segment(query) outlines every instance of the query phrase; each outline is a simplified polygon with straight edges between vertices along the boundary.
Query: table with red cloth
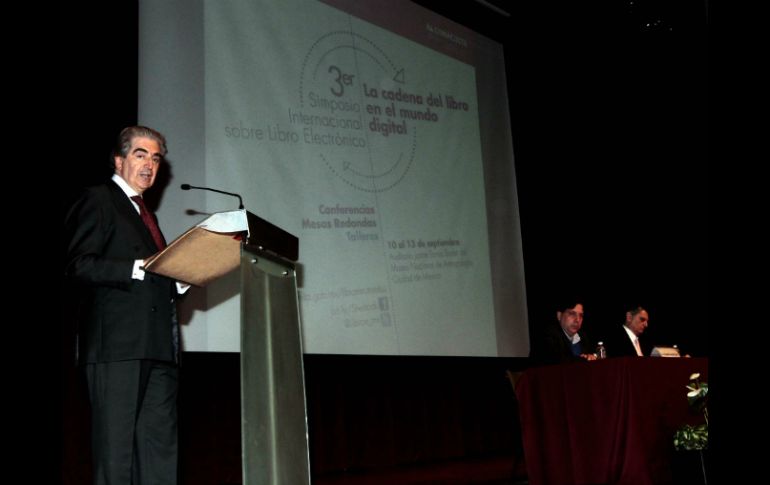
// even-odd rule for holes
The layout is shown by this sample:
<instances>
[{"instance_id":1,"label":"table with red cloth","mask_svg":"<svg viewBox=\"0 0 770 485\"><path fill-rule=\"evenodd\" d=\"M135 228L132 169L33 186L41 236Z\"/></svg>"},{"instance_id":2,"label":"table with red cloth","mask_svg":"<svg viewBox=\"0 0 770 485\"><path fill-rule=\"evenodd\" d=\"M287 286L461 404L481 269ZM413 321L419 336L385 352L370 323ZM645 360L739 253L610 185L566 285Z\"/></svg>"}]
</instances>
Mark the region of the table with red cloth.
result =
<instances>
[{"instance_id":1,"label":"table with red cloth","mask_svg":"<svg viewBox=\"0 0 770 485\"><path fill-rule=\"evenodd\" d=\"M579 362L528 369L521 376L516 385L528 478L531 485L609 484L630 485L666 484L671 482L671 459L673 455L673 434L682 424L700 424L704 418L689 408L686 386L692 373L699 372L702 380L707 381L708 358L621 357L588 362Z\"/></svg>"}]
</instances>

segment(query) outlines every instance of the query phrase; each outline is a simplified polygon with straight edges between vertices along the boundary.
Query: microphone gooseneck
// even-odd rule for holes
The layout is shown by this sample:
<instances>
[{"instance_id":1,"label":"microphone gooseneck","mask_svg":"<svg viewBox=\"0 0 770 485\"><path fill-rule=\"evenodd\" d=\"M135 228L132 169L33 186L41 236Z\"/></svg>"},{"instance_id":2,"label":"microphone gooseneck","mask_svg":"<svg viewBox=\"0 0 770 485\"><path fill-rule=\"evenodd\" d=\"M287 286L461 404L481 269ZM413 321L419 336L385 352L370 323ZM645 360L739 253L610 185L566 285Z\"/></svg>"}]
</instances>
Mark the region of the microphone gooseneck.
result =
<instances>
[{"instance_id":1,"label":"microphone gooseneck","mask_svg":"<svg viewBox=\"0 0 770 485\"><path fill-rule=\"evenodd\" d=\"M238 194L224 191L207 187L197 186L193 186L189 184L181 184L180 187L183 190L197 189L202 190L206 190L224 194L232 196L237 197L239 201L239 209L243 209L244 207L241 196Z\"/></svg>"}]
</instances>

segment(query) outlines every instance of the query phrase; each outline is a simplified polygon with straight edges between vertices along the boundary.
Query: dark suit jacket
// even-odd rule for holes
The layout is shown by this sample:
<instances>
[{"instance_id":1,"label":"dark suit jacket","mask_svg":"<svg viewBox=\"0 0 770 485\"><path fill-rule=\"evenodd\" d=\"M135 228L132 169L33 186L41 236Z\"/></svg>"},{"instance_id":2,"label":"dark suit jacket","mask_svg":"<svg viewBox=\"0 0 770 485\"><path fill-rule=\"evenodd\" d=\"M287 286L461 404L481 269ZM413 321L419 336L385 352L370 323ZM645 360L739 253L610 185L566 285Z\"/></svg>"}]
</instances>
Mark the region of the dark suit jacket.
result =
<instances>
[{"instance_id":1,"label":"dark suit jacket","mask_svg":"<svg viewBox=\"0 0 770 485\"><path fill-rule=\"evenodd\" d=\"M541 335L536 337L533 342L530 354L530 359L534 365L547 365L564 363L578 361L582 361L583 359L572 354L571 347L571 343L564 333L560 325L558 324L549 324L543 331ZM584 332L580 330L579 334L581 338L581 353L592 353L596 350L593 340Z\"/></svg>"},{"instance_id":2,"label":"dark suit jacket","mask_svg":"<svg viewBox=\"0 0 770 485\"><path fill-rule=\"evenodd\" d=\"M607 353L607 357L637 356L636 351L623 325L619 325L613 327L608 333L604 342ZM644 356L649 356L651 349L642 336L639 340L641 350Z\"/></svg>"},{"instance_id":3,"label":"dark suit jacket","mask_svg":"<svg viewBox=\"0 0 770 485\"><path fill-rule=\"evenodd\" d=\"M113 181L106 184L89 188L70 210L65 224L68 241L68 262L66 271L69 276L83 285L84 291L80 309L78 339L78 359L80 363L108 362L133 359L151 359L174 362L177 358L174 339L178 332L174 299L176 292L173 280L146 272L144 281L131 279L134 260L143 259L157 252L151 235L127 196Z\"/></svg>"}]
</instances>

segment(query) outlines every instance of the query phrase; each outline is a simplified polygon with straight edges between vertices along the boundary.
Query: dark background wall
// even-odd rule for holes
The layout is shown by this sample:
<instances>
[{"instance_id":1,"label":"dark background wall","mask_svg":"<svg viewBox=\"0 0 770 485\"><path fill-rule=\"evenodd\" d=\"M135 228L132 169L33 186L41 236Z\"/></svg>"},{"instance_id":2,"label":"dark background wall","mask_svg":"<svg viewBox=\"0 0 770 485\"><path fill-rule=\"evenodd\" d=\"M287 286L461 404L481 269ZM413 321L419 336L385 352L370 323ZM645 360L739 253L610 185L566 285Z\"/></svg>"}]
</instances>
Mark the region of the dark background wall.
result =
<instances>
[{"instance_id":1,"label":"dark background wall","mask_svg":"<svg viewBox=\"0 0 770 485\"><path fill-rule=\"evenodd\" d=\"M651 311L650 335L661 344L676 344L693 355L708 356L708 181L706 7L705 0L602 0L594 2L495 2L513 15L504 17L470 0L451 2L421 1L417 2L504 44L521 218L529 316L533 330L555 317L552 296L563 289L577 290L586 297L586 328L596 332L621 322L627 306L641 303ZM525 369L526 359L312 356L305 359L311 431L311 458L314 474L472 457L519 454L516 403L503 371ZM82 188L108 178L107 155L120 128L137 122L137 6L135 2L62 6L60 29L60 124L80 129L61 131L60 220ZM237 354L190 354L186 356L181 392L184 483L235 483L239 481L238 390ZM61 475L66 484L88 482L88 405L82 380L73 365L74 326L72 292L62 280L59 325L54 335L60 358Z\"/></svg>"}]
</instances>

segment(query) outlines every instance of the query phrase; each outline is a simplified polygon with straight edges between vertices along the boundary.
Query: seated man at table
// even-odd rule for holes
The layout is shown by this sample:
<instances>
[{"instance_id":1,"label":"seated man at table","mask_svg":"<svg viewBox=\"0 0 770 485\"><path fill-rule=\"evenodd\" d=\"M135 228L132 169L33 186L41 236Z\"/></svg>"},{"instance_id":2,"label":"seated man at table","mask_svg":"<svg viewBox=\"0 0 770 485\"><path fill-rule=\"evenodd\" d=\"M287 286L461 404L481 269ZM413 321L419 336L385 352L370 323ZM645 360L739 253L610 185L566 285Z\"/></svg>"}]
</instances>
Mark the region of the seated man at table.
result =
<instances>
[{"instance_id":1,"label":"seated man at table","mask_svg":"<svg viewBox=\"0 0 770 485\"><path fill-rule=\"evenodd\" d=\"M584 312L581 300L573 298L564 301L559 305L556 314L557 321L547 325L541 332L540 336L533 339L530 358L534 365L544 365L557 364L585 360L596 360L594 353L595 347L594 342L581 330L583 322Z\"/></svg>"},{"instance_id":2,"label":"seated man at table","mask_svg":"<svg viewBox=\"0 0 770 485\"><path fill-rule=\"evenodd\" d=\"M608 357L639 356L650 355L650 348L641 337L648 325L649 321L649 314L643 307L637 306L626 312L624 325L617 326L610 331L606 338L605 345Z\"/></svg>"}]
</instances>

